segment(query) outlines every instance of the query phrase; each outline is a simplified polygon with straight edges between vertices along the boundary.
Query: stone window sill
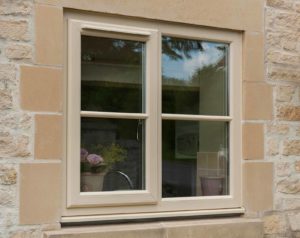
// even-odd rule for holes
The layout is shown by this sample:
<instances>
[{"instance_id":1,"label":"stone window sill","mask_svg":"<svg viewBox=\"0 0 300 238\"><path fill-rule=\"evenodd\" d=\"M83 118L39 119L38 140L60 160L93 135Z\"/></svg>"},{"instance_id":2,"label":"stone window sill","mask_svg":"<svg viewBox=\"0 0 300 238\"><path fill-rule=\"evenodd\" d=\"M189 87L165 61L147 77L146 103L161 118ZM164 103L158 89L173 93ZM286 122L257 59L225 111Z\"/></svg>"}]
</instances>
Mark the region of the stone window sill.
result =
<instances>
[{"instance_id":1,"label":"stone window sill","mask_svg":"<svg viewBox=\"0 0 300 238\"><path fill-rule=\"evenodd\" d=\"M219 238L217 237L236 238L240 237L247 238L263 238L263 222L259 219L235 218L215 218L213 219L203 219L179 221L150 222L146 223L126 224L98 225L100 226L87 226L63 228L61 230L53 231L48 231L44 233L44 238L103 238L137 238L141 237L146 238L166 238L170 237L175 238L183 238L187 237L192 238L202 237Z\"/></svg>"}]
</instances>

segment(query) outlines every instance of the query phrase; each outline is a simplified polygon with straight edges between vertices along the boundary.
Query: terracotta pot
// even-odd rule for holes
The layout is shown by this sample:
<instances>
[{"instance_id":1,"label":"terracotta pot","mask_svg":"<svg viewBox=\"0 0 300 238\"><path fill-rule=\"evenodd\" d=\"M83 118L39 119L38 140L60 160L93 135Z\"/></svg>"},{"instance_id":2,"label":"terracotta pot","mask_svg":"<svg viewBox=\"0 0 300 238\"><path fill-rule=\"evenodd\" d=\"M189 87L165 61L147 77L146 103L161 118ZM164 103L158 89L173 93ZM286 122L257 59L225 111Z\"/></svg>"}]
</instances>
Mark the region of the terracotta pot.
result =
<instances>
[{"instance_id":1,"label":"terracotta pot","mask_svg":"<svg viewBox=\"0 0 300 238\"><path fill-rule=\"evenodd\" d=\"M210 196L221 195L223 194L224 178L225 177L200 177L200 178L202 193L203 196Z\"/></svg>"},{"instance_id":2,"label":"terracotta pot","mask_svg":"<svg viewBox=\"0 0 300 238\"><path fill-rule=\"evenodd\" d=\"M103 185L104 177L106 173L104 172L100 173L96 173L86 172L85 173L81 173L81 175L80 188L81 192L100 191L102 191L103 187Z\"/></svg>"}]
</instances>

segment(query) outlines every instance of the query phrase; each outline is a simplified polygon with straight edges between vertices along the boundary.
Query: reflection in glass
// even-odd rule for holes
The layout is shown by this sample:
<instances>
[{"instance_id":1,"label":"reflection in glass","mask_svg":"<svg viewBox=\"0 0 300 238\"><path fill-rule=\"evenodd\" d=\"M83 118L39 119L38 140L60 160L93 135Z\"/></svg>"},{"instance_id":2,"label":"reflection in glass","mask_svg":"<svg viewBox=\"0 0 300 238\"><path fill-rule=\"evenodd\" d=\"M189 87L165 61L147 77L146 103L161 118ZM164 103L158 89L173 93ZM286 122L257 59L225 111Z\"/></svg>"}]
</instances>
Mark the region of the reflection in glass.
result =
<instances>
[{"instance_id":1,"label":"reflection in glass","mask_svg":"<svg viewBox=\"0 0 300 238\"><path fill-rule=\"evenodd\" d=\"M229 184L228 177L229 173L228 134L228 122L193 121L163 120L162 125L162 193L163 197L183 197L200 196L229 195Z\"/></svg>"},{"instance_id":2,"label":"reflection in glass","mask_svg":"<svg viewBox=\"0 0 300 238\"><path fill-rule=\"evenodd\" d=\"M145 141L144 136L144 120L87 118L81 118L81 181L80 186L81 192L96 191L138 190L143 190L145 185L144 162L144 145Z\"/></svg>"},{"instance_id":3,"label":"reflection in glass","mask_svg":"<svg viewBox=\"0 0 300 238\"><path fill-rule=\"evenodd\" d=\"M162 113L186 114L217 115L228 115L228 62L228 44L211 42L196 40L190 40L171 37L163 35L162 40L162 103Z\"/></svg>"},{"instance_id":4,"label":"reflection in glass","mask_svg":"<svg viewBox=\"0 0 300 238\"><path fill-rule=\"evenodd\" d=\"M145 43L137 41L125 40L81 35L81 110L92 111L123 112L132 112L137 113L144 112L144 79Z\"/></svg>"}]
</instances>

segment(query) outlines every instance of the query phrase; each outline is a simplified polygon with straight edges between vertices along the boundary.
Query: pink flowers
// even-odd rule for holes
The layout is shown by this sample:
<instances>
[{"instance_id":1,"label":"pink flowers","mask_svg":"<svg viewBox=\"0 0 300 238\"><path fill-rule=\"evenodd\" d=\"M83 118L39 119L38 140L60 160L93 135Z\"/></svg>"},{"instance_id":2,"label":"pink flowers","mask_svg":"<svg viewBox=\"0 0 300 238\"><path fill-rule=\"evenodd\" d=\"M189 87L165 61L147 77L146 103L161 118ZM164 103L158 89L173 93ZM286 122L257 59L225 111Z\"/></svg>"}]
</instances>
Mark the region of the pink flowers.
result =
<instances>
[{"instance_id":1,"label":"pink flowers","mask_svg":"<svg viewBox=\"0 0 300 238\"><path fill-rule=\"evenodd\" d=\"M87 162L92 166L98 166L103 164L104 163L104 159L99 155L95 154L89 154L87 150L83 148L81 148L80 155L81 162Z\"/></svg>"},{"instance_id":2,"label":"pink flowers","mask_svg":"<svg viewBox=\"0 0 300 238\"><path fill-rule=\"evenodd\" d=\"M88 151L86 149L82 148L81 148L80 152L80 156L81 162L85 162L86 160L87 155L88 157Z\"/></svg>"},{"instance_id":3,"label":"pink flowers","mask_svg":"<svg viewBox=\"0 0 300 238\"><path fill-rule=\"evenodd\" d=\"M96 166L101 165L104 161L104 160L100 155L94 154L89 154L86 159L87 159L87 160L92 166Z\"/></svg>"}]
</instances>

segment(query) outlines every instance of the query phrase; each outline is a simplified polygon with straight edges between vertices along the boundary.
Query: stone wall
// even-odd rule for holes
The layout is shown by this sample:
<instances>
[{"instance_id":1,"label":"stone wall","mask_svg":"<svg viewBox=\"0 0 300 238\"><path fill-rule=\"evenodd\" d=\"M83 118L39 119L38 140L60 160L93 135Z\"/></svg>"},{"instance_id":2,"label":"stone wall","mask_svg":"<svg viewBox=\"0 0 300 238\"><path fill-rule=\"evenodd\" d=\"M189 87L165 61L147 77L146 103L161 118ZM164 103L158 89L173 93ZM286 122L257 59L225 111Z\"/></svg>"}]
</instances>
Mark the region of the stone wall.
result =
<instances>
[{"instance_id":1,"label":"stone wall","mask_svg":"<svg viewBox=\"0 0 300 238\"><path fill-rule=\"evenodd\" d=\"M268 0L266 4L265 13L265 55L266 79L273 89L273 119L265 124L265 142L266 146L265 159L274 162L274 211L265 213L265 237L300 237L300 130L300 34L299 30L300 24L300 1L296 0Z\"/></svg>"},{"instance_id":2,"label":"stone wall","mask_svg":"<svg viewBox=\"0 0 300 238\"><path fill-rule=\"evenodd\" d=\"M62 95L61 91L62 69L62 17L61 2L66 2L70 8L76 5L80 7L83 1L29 0L0 0L0 211L0 238L40 238L43 231L59 229L58 216L55 202L62 200L59 196L43 204L43 199L47 200L47 192L59 194L57 188L61 182L57 168L62 157L61 126ZM246 161L245 166L247 196L245 200L248 210L247 216L264 218L265 238L300 237L300 68L300 0L260 0L265 2L265 69L263 69L263 61L259 64L261 68L249 64L245 65L244 80L244 99L243 156ZM226 21L204 16L198 21L213 26L227 27L241 30L243 23L247 28L244 53L249 62L260 61L262 42L259 19L254 13L260 5L251 3L256 1L236 0L234 5L238 11L238 3L242 2L257 21L251 22L251 14L245 14L245 21L233 17L231 13ZM264 194L255 194L255 190L259 187L259 191L272 190L272 186L268 186L272 178L272 166L274 162L273 196L274 204L270 204L271 198L265 199ZM108 1L106 7L126 15L126 8L119 7L115 8L112 1ZM151 18L151 14L161 14L155 10L150 11L141 11L131 12ZM192 22L189 14L181 15L181 7L178 14L187 24ZM234 8L218 7L224 16ZM178 20L176 15L166 16L166 20ZM207 8L210 14L214 12L215 4ZM27 207L31 208L36 207L36 211L26 211ZM43 206L43 213L38 213L39 206ZM35 182L38 178L42 179L38 186ZM99 1L92 1L100 8ZM265 78L259 73L265 70ZM198 17L197 9L192 13ZM35 7L35 2L43 5ZM170 0L163 3L170 4ZM250 196L253 201L248 202Z\"/></svg>"},{"instance_id":3,"label":"stone wall","mask_svg":"<svg viewBox=\"0 0 300 238\"><path fill-rule=\"evenodd\" d=\"M35 238L40 237L41 230L56 229L60 226L56 223L25 226L20 225L19 218L19 180L20 182L19 170L20 164L27 163L34 161L34 134L35 132L34 113L28 111L21 108L20 101L20 66L34 63L34 47L35 43L34 30L34 4L33 0L1 0L0 3L0 237L5 238L9 237L14 238L20 237L25 238Z\"/></svg>"}]
</instances>

